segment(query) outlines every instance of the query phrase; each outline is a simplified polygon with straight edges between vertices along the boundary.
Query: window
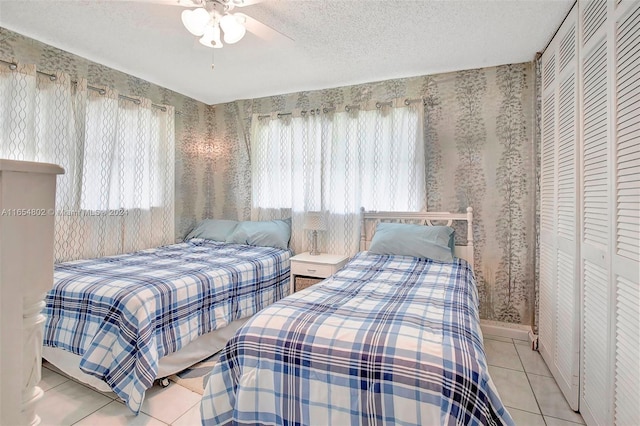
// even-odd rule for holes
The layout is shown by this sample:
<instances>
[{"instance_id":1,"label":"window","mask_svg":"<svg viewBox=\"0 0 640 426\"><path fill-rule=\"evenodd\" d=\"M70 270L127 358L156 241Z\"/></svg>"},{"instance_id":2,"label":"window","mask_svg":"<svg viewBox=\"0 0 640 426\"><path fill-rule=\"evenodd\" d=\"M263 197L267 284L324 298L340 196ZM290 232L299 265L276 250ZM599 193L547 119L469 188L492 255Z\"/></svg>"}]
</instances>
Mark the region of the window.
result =
<instances>
[{"instance_id":1,"label":"window","mask_svg":"<svg viewBox=\"0 0 640 426\"><path fill-rule=\"evenodd\" d=\"M358 215L362 205L369 210L402 211L419 211L426 208L425 155L423 136L423 105L419 103L395 108L389 107L347 111L343 109L326 114L309 114L266 118L254 117L252 133L252 215L254 219L264 220L287 214L282 211L287 210L292 217L293 234L292 245L298 251L305 249L304 239L298 236L303 231L301 213L312 210L323 210L329 213L329 230L326 240L332 252L348 254L357 251Z\"/></svg>"},{"instance_id":2,"label":"window","mask_svg":"<svg viewBox=\"0 0 640 426\"><path fill-rule=\"evenodd\" d=\"M89 99L86 112L86 125L82 174L81 209L88 210L146 209L164 205L166 185L164 181L166 156L162 144L166 138L161 135L163 115L158 114L151 108L142 108L127 100L112 99L107 96L96 96Z\"/></svg>"},{"instance_id":3,"label":"window","mask_svg":"<svg viewBox=\"0 0 640 426\"><path fill-rule=\"evenodd\" d=\"M426 203L424 146L422 135L422 106L366 110L355 113L342 111L320 116L299 116L274 119L256 119L252 136L253 208L292 208L297 211L325 209L337 213L357 212L362 205L368 209L398 211L418 211L424 208Z\"/></svg>"}]
</instances>

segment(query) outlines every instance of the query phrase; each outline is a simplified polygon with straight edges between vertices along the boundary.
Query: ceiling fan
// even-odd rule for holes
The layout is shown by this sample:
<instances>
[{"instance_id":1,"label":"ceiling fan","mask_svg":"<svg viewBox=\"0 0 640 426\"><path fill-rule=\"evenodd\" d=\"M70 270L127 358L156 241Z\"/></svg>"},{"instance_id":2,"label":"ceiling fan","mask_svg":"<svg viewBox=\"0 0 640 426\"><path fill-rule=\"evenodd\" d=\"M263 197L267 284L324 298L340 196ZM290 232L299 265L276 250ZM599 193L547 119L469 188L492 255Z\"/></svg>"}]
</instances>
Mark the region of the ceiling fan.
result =
<instances>
[{"instance_id":1,"label":"ceiling fan","mask_svg":"<svg viewBox=\"0 0 640 426\"><path fill-rule=\"evenodd\" d=\"M265 0L136 0L143 2L181 6L188 8L182 12L181 17L183 25L193 35L199 38L200 44L212 48L222 48L225 44L234 44L241 40L248 31L263 39L270 41L277 39L293 41L290 37L243 13L235 12L236 8L240 8L263 2Z\"/></svg>"}]
</instances>

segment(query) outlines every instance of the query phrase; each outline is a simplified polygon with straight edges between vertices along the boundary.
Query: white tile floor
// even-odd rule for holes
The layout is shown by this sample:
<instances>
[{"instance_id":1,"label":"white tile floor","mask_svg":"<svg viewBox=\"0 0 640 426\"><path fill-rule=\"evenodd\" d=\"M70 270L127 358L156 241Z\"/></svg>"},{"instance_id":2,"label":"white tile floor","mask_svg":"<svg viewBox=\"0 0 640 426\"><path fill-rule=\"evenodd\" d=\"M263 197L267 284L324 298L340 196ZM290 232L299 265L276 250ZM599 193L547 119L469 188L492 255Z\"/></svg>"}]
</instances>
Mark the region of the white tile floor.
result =
<instances>
[{"instance_id":1,"label":"white tile floor","mask_svg":"<svg viewBox=\"0 0 640 426\"><path fill-rule=\"evenodd\" d=\"M40 387L46 392L39 404L38 411L44 425L146 425L150 426L163 425L188 426L200 424L199 404L201 396L175 384L163 389L157 386L148 391L140 414L136 416L111 393L98 392L63 376L45 367ZM485 335L485 347L491 375L505 404L517 425L573 426L584 423L580 415L570 409L540 355L530 350L527 342Z\"/></svg>"},{"instance_id":2,"label":"white tile floor","mask_svg":"<svg viewBox=\"0 0 640 426\"><path fill-rule=\"evenodd\" d=\"M484 343L491 376L495 383L501 398L517 425L573 426L585 423L580 415L574 412L568 405L545 363L539 353L530 349L529 342L485 335Z\"/></svg>"}]
</instances>

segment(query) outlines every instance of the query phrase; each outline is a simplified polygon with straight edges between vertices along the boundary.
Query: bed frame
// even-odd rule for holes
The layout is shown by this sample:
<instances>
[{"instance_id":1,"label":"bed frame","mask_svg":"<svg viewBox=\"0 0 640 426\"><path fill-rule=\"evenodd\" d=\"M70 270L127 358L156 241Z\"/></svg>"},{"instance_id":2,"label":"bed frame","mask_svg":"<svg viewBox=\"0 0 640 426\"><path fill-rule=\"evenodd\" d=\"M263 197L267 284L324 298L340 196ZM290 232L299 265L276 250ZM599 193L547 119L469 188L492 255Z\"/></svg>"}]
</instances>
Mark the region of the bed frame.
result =
<instances>
[{"instance_id":1,"label":"bed frame","mask_svg":"<svg viewBox=\"0 0 640 426\"><path fill-rule=\"evenodd\" d=\"M252 317L247 317L233 321L226 326L200 336L181 349L159 359L156 380L160 380L160 386L165 387L169 384L166 379L170 376L186 369L220 351L233 336L238 329ZM99 391L112 393L112 389L102 380L92 375L84 373L79 367L82 357L73 353L60 348L43 346L43 358L55 368L64 374Z\"/></svg>"},{"instance_id":2,"label":"bed frame","mask_svg":"<svg viewBox=\"0 0 640 426\"><path fill-rule=\"evenodd\" d=\"M381 222L391 222L420 224L428 226L441 225L452 226L454 221L466 221L467 229L467 245L455 245L455 256L464 259L470 264L473 270L474 264L473 229L473 208L468 206L465 213L433 212L396 212L366 211L364 207L361 207L361 228L360 251L368 250L370 246L377 224ZM434 224L433 222L444 222Z\"/></svg>"}]
</instances>

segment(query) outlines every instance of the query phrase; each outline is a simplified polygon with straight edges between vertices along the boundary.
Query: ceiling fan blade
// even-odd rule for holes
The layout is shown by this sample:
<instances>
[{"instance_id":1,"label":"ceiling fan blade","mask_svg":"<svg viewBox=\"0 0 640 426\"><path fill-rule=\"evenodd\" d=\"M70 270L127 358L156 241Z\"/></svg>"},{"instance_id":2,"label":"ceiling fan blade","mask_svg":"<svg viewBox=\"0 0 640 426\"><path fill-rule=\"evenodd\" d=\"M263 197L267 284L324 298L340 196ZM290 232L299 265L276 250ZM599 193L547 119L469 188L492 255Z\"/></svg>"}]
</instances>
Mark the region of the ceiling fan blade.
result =
<instances>
[{"instance_id":1,"label":"ceiling fan blade","mask_svg":"<svg viewBox=\"0 0 640 426\"><path fill-rule=\"evenodd\" d=\"M256 4L261 3L266 0L227 0L225 1L231 4L232 4L236 7L244 7Z\"/></svg>"},{"instance_id":2,"label":"ceiling fan blade","mask_svg":"<svg viewBox=\"0 0 640 426\"><path fill-rule=\"evenodd\" d=\"M203 7L207 0L112 0L110 1L129 2L144 3L168 5L174 6L191 7ZM240 8L256 4L261 3L266 0L216 0L217 2L234 7Z\"/></svg>"},{"instance_id":3,"label":"ceiling fan blade","mask_svg":"<svg viewBox=\"0 0 640 426\"><path fill-rule=\"evenodd\" d=\"M244 24L247 30L254 34L260 38L269 41L278 40L282 41L285 39L292 42L294 41L291 37L243 13L235 13L234 16L240 17L244 20Z\"/></svg>"},{"instance_id":4,"label":"ceiling fan blade","mask_svg":"<svg viewBox=\"0 0 640 426\"><path fill-rule=\"evenodd\" d=\"M203 0L111 0L114 1L126 2L143 3L155 4L164 5L174 6L189 7L198 7L202 6Z\"/></svg>"}]
</instances>

